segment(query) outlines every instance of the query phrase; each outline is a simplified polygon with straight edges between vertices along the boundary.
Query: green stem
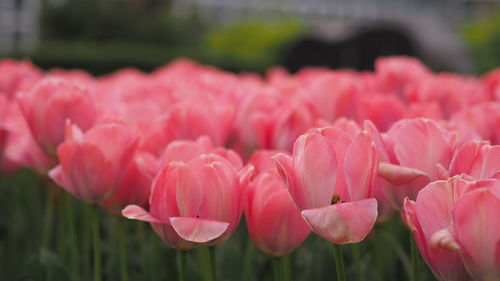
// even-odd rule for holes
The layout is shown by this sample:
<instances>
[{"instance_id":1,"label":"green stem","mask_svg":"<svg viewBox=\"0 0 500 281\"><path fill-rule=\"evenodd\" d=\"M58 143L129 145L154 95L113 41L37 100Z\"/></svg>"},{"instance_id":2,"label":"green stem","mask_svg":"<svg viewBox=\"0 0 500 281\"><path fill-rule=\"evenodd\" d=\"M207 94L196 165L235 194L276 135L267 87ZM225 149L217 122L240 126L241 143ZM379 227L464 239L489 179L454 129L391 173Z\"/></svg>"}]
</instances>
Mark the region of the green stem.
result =
<instances>
[{"instance_id":1,"label":"green stem","mask_svg":"<svg viewBox=\"0 0 500 281\"><path fill-rule=\"evenodd\" d=\"M82 203L83 210L85 214L84 216L85 218L83 227L83 231L86 235L83 235L82 244L82 251L83 249L82 257L84 277L84 280L90 280L91 276L91 265L90 267L91 258L90 254L92 233L92 220L93 222L92 214L93 210L91 205L83 205Z\"/></svg>"},{"instance_id":2,"label":"green stem","mask_svg":"<svg viewBox=\"0 0 500 281\"><path fill-rule=\"evenodd\" d=\"M253 243L251 237L249 236L248 235L245 250L245 254L243 263L243 267L241 280L244 281L248 281L250 280L251 270L252 260L254 249Z\"/></svg>"},{"instance_id":3,"label":"green stem","mask_svg":"<svg viewBox=\"0 0 500 281\"><path fill-rule=\"evenodd\" d=\"M128 281L128 277L127 262L128 258L127 257L126 243L127 244L125 232L125 223L122 218L117 218L118 237L119 249L119 260L120 276L122 281Z\"/></svg>"},{"instance_id":4,"label":"green stem","mask_svg":"<svg viewBox=\"0 0 500 281\"><path fill-rule=\"evenodd\" d=\"M48 188L46 196L46 201L44 218L44 222L42 236L42 247L48 249L50 245L50 240L51 240L53 224L54 208L54 195L52 190Z\"/></svg>"},{"instance_id":5,"label":"green stem","mask_svg":"<svg viewBox=\"0 0 500 281\"><path fill-rule=\"evenodd\" d=\"M211 280L213 281L217 281L216 266L216 259L215 250L215 246L211 246L210 248L209 246L209 256L211 267Z\"/></svg>"},{"instance_id":6,"label":"green stem","mask_svg":"<svg viewBox=\"0 0 500 281\"><path fill-rule=\"evenodd\" d=\"M200 271L201 271L201 275L205 278L202 278L207 281L211 281L210 268L210 263L209 259L208 247L199 247L197 248L196 249L196 253L198 258Z\"/></svg>"},{"instance_id":7,"label":"green stem","mask_svg":"<svg viewBox=\"0 0 500 281\"><path fill-rule=\"evenodd\" d=\"M161 258L160 251L156 238L154 235L157 235L153 232L151 232L150 237L151 235L150 240L151 252L152 258L150 262L151 272L151 281L155 281L159 279L158 276L162 276L161 275L158 268L158 262ZM141 230L144 231L144 228Z\"/></svg>"},{"instance_id":8,"label":"green stem","mask_svg":"<svg viewBox=\"0 0 500 281\"><path fill-rule=\"evenodd\" d=\"M78 264L79 262L78 239L76 234L75 215L74 204L73 200L69 194L65 194L66 212L66 217L68 230L68 234L70 242L71 262L72 269L75 276L79 276L79 268Z\"/></svg>"},{"instance_id":9,"label":"green stem","mask_svg":"<svg viewBox=\"0 0 500 281\"><path fill-rule=\"evenodd\" d=\"M337 274L337 280L340 281L346 281L344 266L343 256L342 251L341 245L337 244L332 244L333 246L333 250L335 258L335 262Z\"/></svg>"},{"instance_id":10,"label":"green stem","mask_svg":"<svg viewBox=\"0 0 500 281\"><path fill-rule=\"evenodd\" d=\"M272 258L273 268L274 277L274 281L281 281L281 265L280 267L281 262L279 257L274 257L276 258Z\"/></svg>"},{"instance_id":11,"label":"green stem","mask_svg":"<svg viewBox=\"0 0 500 281\"><path fill-rule=\"evenodd\" d=\"M418 250L415 241L414 241L412 233L410 231L410 235L409 239L410 243L411 259L411 273L410 280L413 281L417 281L419 280L418 271Z\"/></svg>"},{"instance_id":12,"label":"green stem","mask_svg":"<svg viewBox=\"0 0 500 281\"><path fill-rule=\"evenodd\" d=\"M99 210L97 206L90 206L93 207L92 213L93 211L92 224L93 247L94 249L94 281L101 281L102 277L101 268L101 242L100 237Z\"/></svg>"},{"instance_id":13,"label":"green stem","mask_svg":"<svg viewBox=\"0 0 500 281\"><path fill-rule=\"evenodd\" d=\"M356 270L358 274L358 281L364 281L366 280L365 277L364 267L362 261L361 253L359 244L353 244L352 247L352 252L355 264Z\"/></svg>"},{"instance_id":14,"label":"green stem","mask_svg":"<svg viewBox=\"0 0 500 281\"><path fill-rule=\"evenodd\" d=\"M286 281L290 281L293 279L292 264L292 256L290 253L282 258L283 276L283 280Z\"/></svg>"},{"instance_id":15,"label":"green stem","mask_svg":"<svg viewBox=\"0 0 500 281\"><path fill-rule=\"evenodd\" d=\"M178 261L178 273L179 281L185 281L186 279L185 275L186 269L186 251L184 250L179 250L177 251Z\"/></svg>"}]
</instances>

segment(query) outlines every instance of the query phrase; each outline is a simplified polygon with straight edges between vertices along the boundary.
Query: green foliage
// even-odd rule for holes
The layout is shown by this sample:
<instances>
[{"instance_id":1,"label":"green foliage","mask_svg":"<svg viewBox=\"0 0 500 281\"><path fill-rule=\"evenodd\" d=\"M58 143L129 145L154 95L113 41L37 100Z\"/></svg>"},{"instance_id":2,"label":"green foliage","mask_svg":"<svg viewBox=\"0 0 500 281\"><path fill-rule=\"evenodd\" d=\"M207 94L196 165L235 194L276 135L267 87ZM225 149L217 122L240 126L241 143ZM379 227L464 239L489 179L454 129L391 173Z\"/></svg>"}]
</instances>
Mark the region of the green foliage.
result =
<instances>
[{"instance_id":1,"label":"green foliage","mask_svg":"<svg viewBox=\"0 0 500 281\"><path fill-rule=\"evenodd\" d=\"M300 22L294 21L272 22L243 21L227 27L214 30L208 33L205 41L208 49L231 56L247 63L257 62L264 63L271 65L277 63L278 52L303 34L304 28Z\"/></svg>"},{"instance_id":2,"label":"green foliage","mask_svg":"<svg viewBox=\"0 0 500 281\"><path fill-rule=\"evenodd\" d=\"M480 21L470 24L464 28L463 34L473 53L479 71L484 72L488 71L500 65L500 11L497 11L490 16Z\"/></svg>"},{"instance_id":3,"label":"green foliage","mask_svg":"<svg viewBox=\"0 0 500 281\"><path fill-rule=\"evenodd\" d=\"M93 207L75 199L61 189L51 189L56 197L51 239L46 248L40 247L42 233L45 225L46 196L48 195L47 182L25 169L10 177L0 179L0 227L0 280L49 281L81 281L92 280L92 251L90 241L90 223L87 211ZM178 280L175 263L176 259L176 251L165 246L147 223L112 217L104 213L100 213L100 221L103 260L103 280L121 280L118 268L118 258L117 221L123 220L128 253L127 267L130 280L158 280L173 281ZM343 246L347 280L358 280L359 272L354 260L354 247L359 247L360 261L366 275L365 280L408 280L408 235L408 231L403 225L398 216L393 216L390 220L376 227L366 240L356 246L350 245ZM250 258L250 277L245 281L272 281L272 257L265 255L248 242L248 233L243 219L238 228L231 238L217 247L217 270L221 280L243 280L244 257L248 254L247 250L254 248ZM336 280L334 262L329 243L313 234L290 256L293 267L293 280L298 281L315 280L319 281ZM203 273L206 269L206 249L200 248L188 251L186 263L187 280L202 280ZM420 260L421 280L435 280L423 262ZM76 255L70 248L77 246Z\"/></svg>"},{"instance_id":4,"label":"green foliage","mask_svg":"<svg viewBox=\"0 0 500 281\"><path fill-rule=\"evenodd\" d=\"M181 17L173 17L170 12L170 1L149 0L139 1L116 1L94 0L74 0L66 1L59 5L45 5L42 11L41 24L44 39L57 40L100 41L141 42L152 44L183 44L196 42L203 29L195 13L191 13L190 16Z\"/></svg>"}]
</instances>

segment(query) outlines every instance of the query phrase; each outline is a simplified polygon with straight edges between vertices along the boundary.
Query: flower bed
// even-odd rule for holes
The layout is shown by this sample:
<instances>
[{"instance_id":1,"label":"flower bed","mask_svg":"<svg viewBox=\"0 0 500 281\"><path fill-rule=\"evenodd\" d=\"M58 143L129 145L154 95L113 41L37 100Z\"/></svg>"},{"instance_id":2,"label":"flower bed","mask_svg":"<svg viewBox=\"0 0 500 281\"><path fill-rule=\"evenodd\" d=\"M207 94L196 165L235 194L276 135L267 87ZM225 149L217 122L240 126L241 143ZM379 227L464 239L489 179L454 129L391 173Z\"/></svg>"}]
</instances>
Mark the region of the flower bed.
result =
<instances>
[{"instance_id":1,"label":"flower bed","mask_svg":"<svg viewBox=\"0 0 500 281\"><path fill-rule=\"evenodd\" d=\"M27 61L0 61L0 142L3 152L1 161L4 218L0 222L5 278L39 280L333 280L428 280L433 276L439 280L500 280L500 222L496 216L500 210L500 71L494 71L481 78L447 73L433 73L415 59L404 57L379 58L374 73L310 68L293 75L280 68L270 69L265 77L254 74L235 74L181 59L147 74L130 68L97 78L82 71L52 70L44 73ZM323 249L332 244L335 266L329 253ZM238 228L243 215L247 224ZM420 260L418 251L430 270ZM254 252L254 244L262 253ZM126 221L124 217L142 222Z\"/></svg>"}]
</instances>

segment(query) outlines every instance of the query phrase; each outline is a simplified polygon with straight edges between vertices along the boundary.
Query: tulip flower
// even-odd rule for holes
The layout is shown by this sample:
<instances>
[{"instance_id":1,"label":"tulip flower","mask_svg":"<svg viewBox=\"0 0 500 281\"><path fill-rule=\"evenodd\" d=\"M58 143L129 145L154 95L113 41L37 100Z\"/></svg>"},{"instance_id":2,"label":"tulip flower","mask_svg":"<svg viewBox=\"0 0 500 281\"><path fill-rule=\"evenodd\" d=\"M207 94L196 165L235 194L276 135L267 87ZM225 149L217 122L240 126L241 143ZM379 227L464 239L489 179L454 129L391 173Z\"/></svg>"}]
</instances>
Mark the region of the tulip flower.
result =
<instances>
[{"instance_id":1,"label":"tulip flower","mask_svg":"<svg viewBox=\"0 0 500 281\"><path fill-rule=\"evenodd\" d=\"M255 178L250 184L247 190L245 215L249 232L254 242L260 250L272 256L281 257L291 252L303 242L310 232L309 227L302 217L299 210L291 198L281 177L276 173L262 173Z\"/></svg>"},{"instance_id":2,"label":"tulip flower","mask_svg":"<svg viewBox=\"0 0 500 281\"><path fill-rule=\"evenodd\" d=\"M248 166L239 173L228 160L216 154L202 154L187 162L180 161L171 163L161 170L154 181L149 202L150 208L149 212L135 205L130 205L122 211L123 216L132 219L137 219L151 223L153 228L166 244L173 248L186 250L201 245L212 246L223 242L232 234L239 222L242 212L242 195L243 189L251 175L252 166Z\"/></svg>"},{"instance_id":3,"label":"tulip flower","mask_svg":"<svg viewBox=\"0 0 500 281\"><path fill-rule=\"evenodd\" d=\"M471 176L476 179L484 179L495 178L500 179L500 145L496 145L492 146L487 143L489 142L481 141L474 141L465 144L457 151L451 161L449 171L452 176L463 173Z\"/></svg>"},{"instance_id":4,"label":"tulip flower","mask_svg":"<svg viewBox=\"0 0 500 281\"><path fill-rule=\"evenodd\" d=\"M41 176L45 178L49 169L53 168L57 163L54 159L49 157L43 152L34 139L18 104L14 102L7 102L5 110L4 128L7 132L5 140L5 146L3 151L2 172L11 173L21 167L27 167L31 169Z\"/></svg>"},{"instance_id":5,"label":"tulip flower","mask_svg":"<svg viewBox=\"0 0 500 281\"><path fill-rule=\"evenodd\" d=\"M8 108L8 103L6 98L0 94L0 156L4 157L3 156L3 152L5 145L7 139L8 131L6 124L6 120Z\"/></svg>"},{"instance_id":6,"label":"tulip flower","mask_svg":"<svg viewBox=\"0 0 500 281\"><path fill-rule=\"evenodd\" d=\"M405 208L407 223L412 230L423 255L437 277L441 280L479 280L484 281L499 280L500 276L498 253L500 241L500 233L497 214L500 210L500 181L495 179L472 182L465 182L457 176L446 182L439 181L430 185L420 192L416 203L408 200Z\"/></svg>"},{"instance_id":7,"label":"tulip flower","mask_svg":"<svg viewBox=\"0 0 500 281\"><path fill-rule=\"evenodd\" d=\"M43 78L43 72L37 68L28 60L21 61L17 61L9 59L4 59L0 61L0 93L5 96L9 99L14 98L18 91L26 91L30 89L33 85Z\"/></svg>"},{"instance_id":8,"label":"tulip flower","mask_svg":"<svg viewBox=\"0 0 500 281\"><path fill-rule=\"evenodd\" d=\"M271 157L279 153L288 153L284 151L274 150L258 150L254 152L248 160L247 163L252 165L254 168L254 177L262 173L275 173L279 171L276 166L276 162Z\"/></svg>"},{"instance_id":9,"label":"tulip flower","mask_svg":"<svg viewBox=\"0 0 500 281\"><path fill-rule=\"evenodd\" d=\"M192 159L202 154L212 153L221 156L230 162L233 166L235 168L239 170L243 167L243 163L240 157L232 150L228 150L221 147L215 147L209 137L205 136L201 136L194 141L192 140L186 140L172 141L166 148L160 157L159 162L159 167L160 169L172 162L179 161L187 162Z\"/></svg>"},{"instance_id":10,"label":"tulip flower","mask_svg":"<svg viewBox=\"0 0 500 281\"><path fill-rule=\"evenodd\" d=\"M56 153L61 163L49 172L49 176L58 184L77 198L88 203L97 203L104 200L114 193L121 184L126 174L128 168L132 160L137 144L137 140L129 129L121 123L114 122L99 124L84 133L75 125L68 121L66 124L66 139L58 148Z\"/></svg>"},{"instance_id":11,"label":"tulip flower","mask_svg":"<svg viewBox=\"0 0 500 281\"><path fill-rule=\"evenodd\" d=\"M402 204L405 197L415 199L418 192L429 183L436 180L444 178L454 152L458 144L457 134L448 131L433 120L427 119L408 119L400 121L393 125L383 138L383 142L379 148L381 150L385 150L389 161L380 163L379 174L383 180L384 191L388 199L396 209L401 209Z\"/></svg>"},{"instance_id":12,"label":"tulip flower","mask_svg":"<svg viewBox=\"0 0 500 281\"><path fill-rule=\"evenodd\" d=\"M270 158L280 151L268 151L262 150L254 153L250 158L248 163L254 166L254 177L246 189L245 204L245 212L246 220L249 232L254 242L260 250L270 255L278 257L284 256L292 251L301 244L311 231L302 217L299 210L290 196L282 179L278 173L275 162Z\"/></svg>"},{"instance_id":13,"label":"tulip flower","mask_svg":"<svg viewBox=\"0 0 500 281\"><path fill-rule=\"evenodd\" d=\"M92 101L87 90L84 85L74 81L65 80L57 78L46 78L39 82L28 92L18 95L18 99L22 110L34 138L46 154L52 157L56 157L56 149L65 139L65 123L68 118L83 131L89 130L97 116Z\"/></svg>"},{"instance_id":14,"label":"tulip flower","mask_svg":"<svg viewBox=\"0 0 500 281\"><path fill-rule=\"evenodd\" d=\"M189 139L193 140L203 135L209 136L215 145L221 146L226 144L231 126L231 121L235 112L230 104L218 103L212 100L194 99L178 102L170 108L167 118L165 128L169 135L175 140Z\"/></svg>"},{"instance_id":15,"label":"tulip flower","mask_svg":"<svg viewBox=\"0 0 500 281\"><path fill-rule=\"evenodd\" d=\"M500 130L498 130L500 123L500 102L489 102L467 108L461 111L457 112L451 117L450 122L454 127L458 129L465 139L471 140L478 139L487 140L491 142L492 145L500 144Z\"/></svg>"},{"instance_id":16,"label":"tulip flower","mask_svg":"<svg viewBox=\"0 0 500 281\"><path fill-rule=\"evenodd\" d=\"M137 151L134 156L127 171L124 179L115 192L109 197L99 204L101 208L114 215L121 215L121 210L131 204L137 205L148 209L148 202L151 191L151 185L157 171L157 160L152 154L142 151Z\"/></svg>"},{"instance_id":17,"label":"tulip flower","mask_svg":"<svg viewBox=\"0 0 500 281\"><path fill-rule=\"evenodd\" d=\"M377 201L372 197L377 171L378 163L374 144L365 132L360 133L355 139L351 139L336 128L323 128L305 134L299 137L294 146L292 157L281 153L274 156L281 173L284 177L291 195L312 230L320 236L329 241L338 244L356 243L362 241L371 230L377 217Z\"/></svg>"},{"instance_id":18,"label":"tulip flower","mask_svg":"<svg viewBox=\"0 0 500 281\"><path fill-rule=\"evenodd\" d=\"M467 193L482 186L482 183L469 182L460 176L456 176L446 181L436 181L428 185L419 192L415 202L406 198L404 204L403 218L408 227L411 231L422 256L431 269L435 276L441 281L449 281L472 280L464 267L463 261L459 253L455 251L438 249L432 246L432 240L439 236L439 231L448 228L452 222L452 211L457 201Z\"/></svg>"},{"instance_id":19,"label":"tulip flower","mask_svg":"<svg viewBox=\"0 0 500 281\"><path fill-rule=\"evenodd\" d=\"M475 280L485 281L500 280L500 228L498 216L500 212L500 181L496 180L495 185L488 188L482 188L471 192L464 196L456 203L452 212L453 216L453 223L451 229L452 236L447 236L445 240L449 247L453 247L457 248L463 258L466 268L473 278Z\"/></svg>"}]
</instances>

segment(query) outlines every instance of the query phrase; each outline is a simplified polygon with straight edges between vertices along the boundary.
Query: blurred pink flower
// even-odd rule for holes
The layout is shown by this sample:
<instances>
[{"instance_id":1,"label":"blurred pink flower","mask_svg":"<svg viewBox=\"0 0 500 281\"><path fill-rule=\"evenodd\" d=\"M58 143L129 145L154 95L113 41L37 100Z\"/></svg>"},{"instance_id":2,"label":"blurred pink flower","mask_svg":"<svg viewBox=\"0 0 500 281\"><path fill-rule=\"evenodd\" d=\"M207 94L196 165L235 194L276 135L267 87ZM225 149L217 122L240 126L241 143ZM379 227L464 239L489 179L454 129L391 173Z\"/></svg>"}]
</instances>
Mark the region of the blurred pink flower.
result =
<instances>
[{"instance_id":1,"label":"blurred pink flower","mask_svg":"<svg viewBox=\"0 0 500 281\"><path fill-rule=\"evenodd\" d=\"M37 83L29 92L20 93L17 97L24 116L28 124L34 138L44 152L51 157L56 157L56 149L64 140L65 123L67 119L84 131L89 130L97 116L90 96L84 85L74 81L67 80L56 78L46 78Z\"/></svg>"},{"instance_id":2,"label":"blurred pink flower","mask_svg":"<svg viewBox=\"0 0 500 281\"><path fill-rule=\"evenodd\" d=\"M113 122L99 124L84 133L75 125L68 121L66 124L66 136L65 140L57 149L57 155L61 163L49 172L49 176L59 185L65 189L78 199L88 203L99 203L112 195L123 182L135 152L137 144L137 139L129 129L121 123Z\"/></svg>"}]
</instances>

